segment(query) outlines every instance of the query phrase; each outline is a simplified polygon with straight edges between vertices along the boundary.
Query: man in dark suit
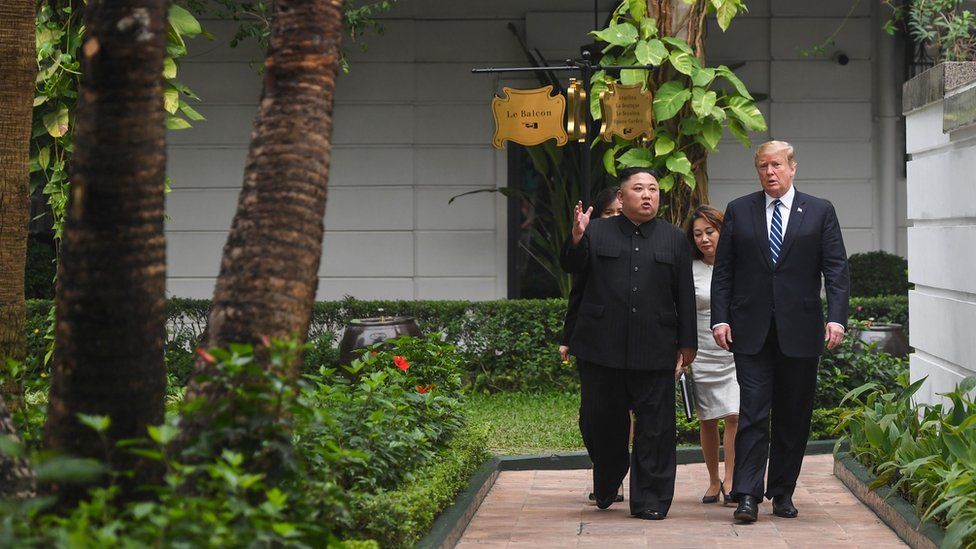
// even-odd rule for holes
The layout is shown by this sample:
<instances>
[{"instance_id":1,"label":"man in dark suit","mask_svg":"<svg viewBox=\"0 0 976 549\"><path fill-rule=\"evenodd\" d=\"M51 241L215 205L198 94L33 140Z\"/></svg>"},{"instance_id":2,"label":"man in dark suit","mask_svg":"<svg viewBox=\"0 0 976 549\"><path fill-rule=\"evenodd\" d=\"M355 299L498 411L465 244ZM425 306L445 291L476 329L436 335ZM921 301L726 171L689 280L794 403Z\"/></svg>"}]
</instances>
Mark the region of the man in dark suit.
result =
<instances>
[{"instance_id":1,"label":"man in dark suit","mask_svg":"<svg viewBox=\"0 0 976 549\"><path fill-rule=\"evenodd\" d=\"M618 196L622 204L622 216L590 220L591 208L584 212L581 204L576 205L573 230L563 249L562 266L567 272L587 276L577 320L568 346L577 359L581 381L580 429L593 465L594 494L599 508L604 509L612 504L617 489L630 467L630 511L634 516L656 521L666 517L673 497L676 470L674 380L675 363L680 359L686 364L693 361L697 347L695 298L689 244L680 229L656 217L659 201L658 176L650 169L637 168L621 171ZM636 418L632 455L627 451L630 426L629 410L633 410Z\"/></svg>"},{"instance_id":2,"label":"man in dark suit","mask_svg":"<svg viewBox=\"0 0 976 549\"><path fill-rule=\"evenodd\" d=\"M819 357L825 345L832 349L844 338L850 288L846 253L837 216L831 203L798 191L792 185L797 166L792 146L780 140L760 144L754 159L763 190L732 201L726 211L722 235L718 245L711 286L711 316L715 343L734 353L740 393L740 414L735 446L736 459L732 495L739 502L733 518L746 522L755 522L763 495L773 500L773 514L789 519L798 516L792 499L810 429ZM821 275L826 292L828 312L825 324L820 299ZM764 490L768 457L769 468Z\"/></svg>"}]
</instances>

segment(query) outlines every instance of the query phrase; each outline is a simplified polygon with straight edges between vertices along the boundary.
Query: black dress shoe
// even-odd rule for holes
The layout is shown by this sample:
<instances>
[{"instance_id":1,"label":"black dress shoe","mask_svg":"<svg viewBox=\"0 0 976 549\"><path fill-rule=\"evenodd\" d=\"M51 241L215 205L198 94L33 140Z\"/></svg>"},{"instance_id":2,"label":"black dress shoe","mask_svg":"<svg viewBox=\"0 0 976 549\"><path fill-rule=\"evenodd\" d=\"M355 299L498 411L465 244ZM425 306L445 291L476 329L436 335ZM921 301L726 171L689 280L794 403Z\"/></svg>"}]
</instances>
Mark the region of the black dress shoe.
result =
<instances>
[{"instance_id":1,"label":"black dress shoe","mask_svg":"<svg viewBox=\"0 0 976 549\"><path fill-rule=\"evenodd\" d=\"M654 510L645 510L633 515L636 517L645 520L664 520L665 516L662 512Z\"/></svg>"},{"instance_id":2,"label":"black dress shoe","mask_svg":"<svg viewBox=\"0 0 976 549\"><path fill-rule=\"evenodd\" d=\"M744 522L755 522L758 517L758 503L757 498L751 495L743 494L739 496L739 503L733 514L734 519Z\"/></svg>"},{"instance_id":3,"label":"black dress shoe","mask_svg":"<svg viewBox=\"0 0 976 549\"><path fill-rule=\"evenodd\" d=\"M773 515L783 518L795 518L799 514L792 502L791 495L785 495L775 496L773 499Z\"/></svg>"},{"instance_id":4,"label":"black dress shoe","mask_svg":"<svg viewBox=\"0 0 976 549\"><path fill-rule=\"evenodd\" d=\"M618 493L614 497L614 502L624 502L624 496L622 492L622 489L618 489ZM588 495L588 501L595 501L596 499L594 492L590 492Z\"/></svg>"},{"instance_id":5,"label":"black dress shoe","mask_svg":"<svg viewBox=\"0 0 976 549\"><path fill-rule=\"evenodd\" d=\"M615 500L615 496L612 496L608 498L603 498L595 497L596 504L599 509L603 510L609 508L613 504Z\"/></svg>"}]
</instances>

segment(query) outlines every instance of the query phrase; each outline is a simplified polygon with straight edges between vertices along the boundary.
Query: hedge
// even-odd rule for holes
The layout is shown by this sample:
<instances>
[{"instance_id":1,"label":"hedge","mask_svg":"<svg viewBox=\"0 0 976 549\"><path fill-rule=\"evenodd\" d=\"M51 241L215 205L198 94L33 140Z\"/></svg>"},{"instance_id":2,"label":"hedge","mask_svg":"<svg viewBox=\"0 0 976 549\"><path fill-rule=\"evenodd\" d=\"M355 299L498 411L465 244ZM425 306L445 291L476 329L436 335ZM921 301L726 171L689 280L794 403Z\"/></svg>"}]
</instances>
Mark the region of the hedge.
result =
<instances>
[{"instance_id":1,"label":"hedge","mask_svg":"<svg viewBox=\"0 0 976 549\"><path fill-rule=\"evenodd\" d=\"M425 333L440 332L461 351L467 365L465 382L475 390L486 391L513 390L574 390L579 386L575 368L567 368L558 358L557 348L562 329L566 303L561 299L470 301L367 301L347 299L340 301L316 302L308 338L313 347L306 356L306 367L314 372L321 365L333 365L337 360L336 346L346 323L352 319L380 315L413 315ZM210 301L175 298L168 302L168 329L166 354L168 370L178 384L186 381L194 359L193 352L206 325ZM908 324L907 296L851 298L851 318ZM47 343L44 338L50 301L37 300L28 302L28 369L41 369Z\"/></svg>"}]
</instances>

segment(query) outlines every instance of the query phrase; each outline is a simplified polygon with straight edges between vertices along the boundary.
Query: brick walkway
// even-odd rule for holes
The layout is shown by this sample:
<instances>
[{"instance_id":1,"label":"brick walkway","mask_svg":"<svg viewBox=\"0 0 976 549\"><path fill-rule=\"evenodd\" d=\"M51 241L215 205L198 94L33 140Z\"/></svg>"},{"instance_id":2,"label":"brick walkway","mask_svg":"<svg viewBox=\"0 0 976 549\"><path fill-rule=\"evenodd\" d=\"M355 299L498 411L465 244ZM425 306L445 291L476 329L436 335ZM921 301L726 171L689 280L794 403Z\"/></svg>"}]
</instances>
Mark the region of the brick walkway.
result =
<instances>
[{"instance_id":1,"label":"brick walkway","mask_svg":"<svg viewBox=\"0 0 976 549\"><path fill-rule=\"evenodd\" d=\"M773 516L769 502L761 504L759 521L750 525L737 524L730 518L734 507L719 504L703 505L699 501L708 481L704 464L678 466L676 497L665 521L646 521L630 517L628 502L617 503L604 512L584 500L590 488L591 470L543 471L503 471L465 532L457 548L512 548L523 547L535 549L578 547L679 547L700 548L749 547L872 548L906 547L898 537L866 507L861 504L832 473L833 459L831 455L807 456L794 499L801 515L795 519L783 519Z\"/></svg>"}]
</instances>

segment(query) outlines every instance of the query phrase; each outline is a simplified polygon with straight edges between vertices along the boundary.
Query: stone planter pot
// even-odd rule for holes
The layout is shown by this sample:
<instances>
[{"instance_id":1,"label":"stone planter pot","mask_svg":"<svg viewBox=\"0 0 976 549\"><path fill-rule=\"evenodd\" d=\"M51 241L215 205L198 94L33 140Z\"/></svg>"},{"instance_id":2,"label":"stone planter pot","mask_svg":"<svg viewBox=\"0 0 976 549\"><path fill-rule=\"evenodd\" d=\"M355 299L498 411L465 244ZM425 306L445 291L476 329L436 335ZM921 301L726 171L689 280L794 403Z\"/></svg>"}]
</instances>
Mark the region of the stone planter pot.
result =
<instances>
[{"instance_id":1,"label":"stone planter pot","mask_svg":"<svg viewBox=\"0 0 976 549\"><path fill-rule=\"evenodd\" d=\"M356 351L385 340L403 336L409 336L420 337L422 334L413 316L393 316L391 317L377 317L351 320L347 325L339 347L339 363L343 365L350 364L353 359L357 357Z\"/></svg>"},{"instance_id":2,"label":"stone planter pot","mask_svg":"<svg viewBox=\"0 0 976 549\"><path fill-rule=\"evenodd\" d=\"M908 339L901 324L891 323L878 323L867 327L856 326L851 328L851 335L866 344L875 344L874 350L882 351L893 356L902 357L907 356L910 350Z\"/></svg>"}]
</instances>

